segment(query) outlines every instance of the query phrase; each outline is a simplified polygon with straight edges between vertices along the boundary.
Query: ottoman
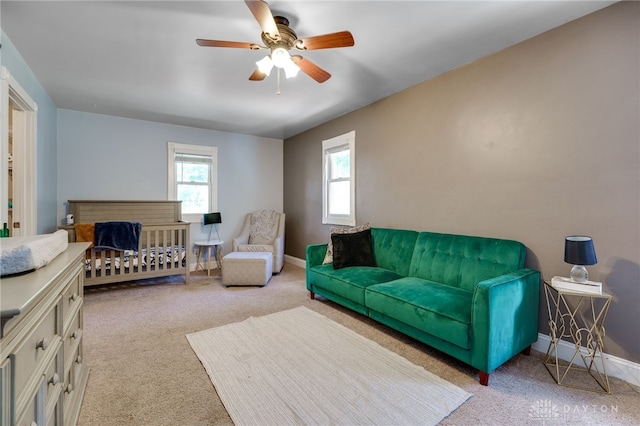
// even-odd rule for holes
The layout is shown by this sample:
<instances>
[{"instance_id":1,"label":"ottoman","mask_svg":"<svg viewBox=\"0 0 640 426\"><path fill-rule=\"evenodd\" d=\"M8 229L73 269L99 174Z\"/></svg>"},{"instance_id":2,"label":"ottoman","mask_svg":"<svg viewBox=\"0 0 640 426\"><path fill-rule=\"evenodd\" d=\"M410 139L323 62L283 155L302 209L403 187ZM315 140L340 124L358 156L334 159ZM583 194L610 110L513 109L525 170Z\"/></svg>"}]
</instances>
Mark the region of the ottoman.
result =
<instances>
[{"instance_id":1,"label":"ottoman","mask_svg":"<svg viewBox=\"0 0 640 426\"><path fill-rule=\"evenodd\" d=\"M228 286L263 286L267 284L272 275L272 254L268 252L233 252L224 256L222 260L222 277L223 285Z\"/></svg>"}]
</instances>

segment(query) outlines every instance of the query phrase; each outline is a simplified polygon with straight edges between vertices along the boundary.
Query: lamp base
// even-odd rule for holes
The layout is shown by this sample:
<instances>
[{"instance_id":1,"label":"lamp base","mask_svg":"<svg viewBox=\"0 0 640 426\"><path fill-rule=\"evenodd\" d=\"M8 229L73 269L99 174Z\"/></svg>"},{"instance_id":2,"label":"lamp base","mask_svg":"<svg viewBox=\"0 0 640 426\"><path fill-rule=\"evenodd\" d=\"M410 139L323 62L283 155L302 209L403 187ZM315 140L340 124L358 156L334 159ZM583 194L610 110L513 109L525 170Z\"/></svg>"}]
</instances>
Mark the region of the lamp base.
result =
<instances>
[{"instance_id":1,"label":"lamp base","mask_svg":"<svg viewBox=\"0 0 640 426\"><path fill-rule=\"evenodd\" d=\"M575 282L582 283L587 282L588 280L588 272L585 266L581 265L574 265L571 270L570 275L571 280Z\"/></svg>"},{"instance_id":2,"label":"lamp base","mask_svg":"<svg viewBox=\"0 0 640 426\"><path fill-rule=\"evenodd\" d=\"M212 240L211 239L212 228L215 228L218 241L221 241L220 238L217 228L216 224L215 223L211 225L210 228L207 241L208 243Z\"/></svg>"}]
</instances>

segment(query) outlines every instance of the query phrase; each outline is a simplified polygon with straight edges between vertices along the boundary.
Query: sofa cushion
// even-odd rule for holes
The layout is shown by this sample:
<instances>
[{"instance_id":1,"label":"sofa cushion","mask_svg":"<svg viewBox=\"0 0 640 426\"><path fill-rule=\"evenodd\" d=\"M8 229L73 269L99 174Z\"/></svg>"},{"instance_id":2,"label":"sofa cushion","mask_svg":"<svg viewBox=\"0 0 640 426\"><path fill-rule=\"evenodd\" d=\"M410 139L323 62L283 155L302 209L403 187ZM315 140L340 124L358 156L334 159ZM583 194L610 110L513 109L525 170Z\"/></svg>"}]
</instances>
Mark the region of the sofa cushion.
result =
<instances>
[{"instance_id":1,"label":"sofa cushion","mask_svg":"<svg viewBox=\"0 0 640 426\"><path fill-rule=\"evenodd\" d=\"M418 235L418 232L410 230L403 230L383 228L372 228L371 230L374 260L377 266L393 271L403 276L408 276L412 256Z\"/></svg>"},{"instance_id":2,"label":"sofa cushion","mask_svg":"<svg viewBox=\"0 0 640 426\"><path fill-rule=\"evenodd\" d=\"M333 262L333 245L331 240L331 236L335 234L343 234L360 232L367 229L370 229L370 225L371 224L367 223L356 227L330 227L330 236L325 255L324 259L322 263L325 264L329 264Z\"/></svg>"},{"instance_id":3,"label":"sofa cushion","mask_svg":"<svg viewBox=\"0 0 640 426\"><path fill-rule=\"evenodd\" d=\"M516 241L470 236L421 232L418 236L408 275L472 291L478 282L523 268L526 251L525 246Z\"/></svg>"},{"instance_id":4,"label":"sofa cushion","mask_svg":"<svg viewBox=\"0 0 640 426\"><path fill-rule=\"evenodd\" d=\"M339 269L350 266L376 266L373 258L371 244L371 230L367 229L360 232L343 234L335 234L331 236L333 247L333 265L334 269Z\"/></svg>"},{"instance_id":5,"label":"sofa cushion","mask_svg":"<svg viewBox=\"0 0 640 426\"><path fill-rule=\"evenodd\" d=\"M365 291L365 304L370 310L378 312L410 326L435 336L465 349L470 348L470 332L472 292L467 290L437 283L414 277L407 277L390 282L368 286Z\"/></svg>"},{"instance_id":6,"label":"sofa cushion","mask_svg":"<svg viewBox=\"0 0 640 426\"><path fill-rule=\"evenodd\" d=\"M378 283L396 280L403 277L393 272L379 267L356 266L342 269L334 270L333 265L321 265L312 267L308 273L309 281L314 288L317 287L345 298L351 300L357 304L364 305L364 289L369 286Z\"/></svg>"}]
</instances>

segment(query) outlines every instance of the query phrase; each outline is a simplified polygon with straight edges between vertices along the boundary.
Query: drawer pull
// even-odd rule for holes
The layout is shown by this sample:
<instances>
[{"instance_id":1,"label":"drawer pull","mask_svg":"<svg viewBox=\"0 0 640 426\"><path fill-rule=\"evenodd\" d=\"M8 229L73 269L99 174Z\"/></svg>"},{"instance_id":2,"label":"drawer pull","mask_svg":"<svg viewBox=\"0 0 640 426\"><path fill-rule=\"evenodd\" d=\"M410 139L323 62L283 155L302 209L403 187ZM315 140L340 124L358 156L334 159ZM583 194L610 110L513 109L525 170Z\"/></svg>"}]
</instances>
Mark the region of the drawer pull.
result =
<instances>
[{"instance_id":1,"label":"drawer pull","mask_svg":"<svg viewBox=\"0 0 640 426\"><path fill-rule=\"evenodd\" d=\"M81 364L82 362L82 356L80 355L78 355L76 359L76 363Z\"/></svg>"},{"instance_id":2,"label":"drawer pull","mask_svg":"<svg viewBox=\"0 0 640 426\"><path fill-rule=\"evenodd\" d=\"M51 385L55 385L54 386L59 383L60 379L58 374L56 373L54 373L54 374L51 379L50 379L48 383Z\"/></svg>"},{"instance_id":3,"label":"drawer pull","mask_svg":"<svg viewBox=\"0 0 640 426\"><path fill-rule=\"evenodd\" d=\"M75 339L79 337L80 333L79 330L77 330L73 332L70 337L71 339Z\"/></svg>"},{"instance_id":4,"label":"drawer pull","mask_svg":"<svg viewBox=\"0 0 640 426\"><path fill-rule=\"evenodd\" d=\"M70 300L72 301L76 301L77 300L79 296L78 293L74 293L70 296Z\"/></svg>"},{"instance_id":5,"label":"drawer pull","mask_svg":"<svg viewBox=\"0 0 640 426\"><path fill-rule=\"evenodd\" d=\"M47 348L49 343L48 342L45 336L36 344L36 349L42 349L43 351Z\"/></svg>"},{"instance_id":6,"label":"drawer pull","mask_svg":"<svg viewBox=\"0 0 640 426\"><path fill-rule=\"evenodd\" d=\"M73 384L70 383L65 390L65 394L66 393L70 394L69 393L73 392Z\"/></svg>"}]
</instances>

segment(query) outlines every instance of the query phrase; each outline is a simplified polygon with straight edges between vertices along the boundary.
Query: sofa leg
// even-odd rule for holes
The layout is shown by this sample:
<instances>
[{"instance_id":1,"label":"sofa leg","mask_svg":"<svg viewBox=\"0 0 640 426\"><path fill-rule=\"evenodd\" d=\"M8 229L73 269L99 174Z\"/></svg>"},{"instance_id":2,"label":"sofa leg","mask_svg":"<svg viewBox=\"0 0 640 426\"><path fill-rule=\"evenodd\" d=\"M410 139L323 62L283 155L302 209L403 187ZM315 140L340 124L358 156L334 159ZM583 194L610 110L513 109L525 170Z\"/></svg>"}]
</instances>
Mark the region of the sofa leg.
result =
<instances>
[{"instance_id":1,"label":"sofa leg","mask_svg":"<svg viewBox=\"0 0 640 426\"><path fill-rule=\"evenodd\" d=\"M489 373L483 372L484 371L479 371L479 383L484 386L488 386L489 378Z\"/></svg>"},{"instance_id":2,"label":"sofa leg","mask_svg":"<svg viewBox=\"0 0 640 426\"><path fill-rule=\"evenodd\" d=\"M311 291L309 293L311 301L312 300L316 299L315 298L315 293Z\"/></svg>"},{"instance_id":3,"label":"sofa leg","mask_svg":"<svg viewBox=\"0 0 640 426\"><path fill-rule=\"evenodd\" d=\"M522 351L522 354L528 356L532 355L531 354L532 346L530 345Z\"/></svg>"}]
</instances>

